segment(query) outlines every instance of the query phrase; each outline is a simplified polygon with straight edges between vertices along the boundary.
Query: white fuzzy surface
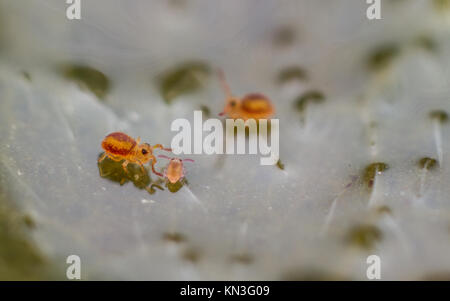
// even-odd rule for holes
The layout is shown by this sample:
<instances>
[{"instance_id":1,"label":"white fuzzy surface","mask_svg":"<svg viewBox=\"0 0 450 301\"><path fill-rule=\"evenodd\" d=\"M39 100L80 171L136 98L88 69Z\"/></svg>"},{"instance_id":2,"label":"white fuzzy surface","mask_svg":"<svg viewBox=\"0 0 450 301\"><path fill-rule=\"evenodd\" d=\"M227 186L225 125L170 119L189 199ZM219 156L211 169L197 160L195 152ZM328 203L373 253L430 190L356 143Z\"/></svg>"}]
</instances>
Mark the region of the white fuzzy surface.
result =
<instances>
[{"instance_id":1,"label":"white fuzzy surface","mask_svg":"<svg viewBox=\"0 0 450 301\"><path fill-rule=\"evenodd\" d=\"M300 274L315 270L352 279L366 279L366 256L378 254L382 261L382 279L416 279L437 273L450 273L450 128L445 123L439 126L442 143L442 165L424 174L415 163L424 156L437 158L435 129L428 115L431 110L440 109L450 113L449 77L450 73L449 22L445 14L436 12L429 1L383 1L382 21L368 21L365 17L366 1L303 0L293 1L186 1L185 7L171 7L168 1L82 1L82 21L68 21L65 17L65 1L38 0L34 1L1 1L2 42L0 62L0 172L2 189L37 221L34 241L51 259L63 261L70 253L81 256L86 278L208 280L230 279L263 280L278 279L293 269ZM234 92L239 95L254 91L265 93L274 101L280 121L280 151L285 170L258 164L257 156L228 156L218 165L219 156L191 156L196 162L188 166L189 184L176 193L165 191L151 195L130 183L121 186L100 177L96 162L102 138L109 132L120 130L153 143L171 144L170 123L175 118L193 118L193 110L206 103L215 115L222 109L224 96L216 80L211 78L202 92L179 97L169 106L165 104L153 80L159 74L183 61L199 59L224 69ZM65 62L85 63L103 71L112 80L112 88L103 103L56 72L54 67ZM382 230L382 237L372 250L363 251L345 242L350 226L368 221ZM402 51L383 75L368 72L365 59L372 50L387 42L397 43ZM304 126L293 106L293 99L307 89L318 89L326 95L325 103L308 105ZM371 195L360 180L345 190L353 175L360 176L367 165L379 161L386 162L391 167L377 177ZM298 64L307 70L310 79L301 84L277 85L274 79L281 68ZM282 47L272 44L272 34L276 27L287 24L295 29L297 38L291 46ZM418 35L427 35L436 40L438 50L432 53L411 45ZM161 234L172 231L182 233L188 239L179 245L161 240ZM181 255L187 249L199 249L200 259L195 263L184 261ZM230 263L230 255L247 253L254 259L250 264ZM374 211L380 205L390 206L392 214L379 215ZM31 82L26 81L20 73L23 69L31 73ZM422 194L418 197L421 178L424 182ZM369 128L372 122L378 123L375 129Z\"/></svg>"}]
</instances>

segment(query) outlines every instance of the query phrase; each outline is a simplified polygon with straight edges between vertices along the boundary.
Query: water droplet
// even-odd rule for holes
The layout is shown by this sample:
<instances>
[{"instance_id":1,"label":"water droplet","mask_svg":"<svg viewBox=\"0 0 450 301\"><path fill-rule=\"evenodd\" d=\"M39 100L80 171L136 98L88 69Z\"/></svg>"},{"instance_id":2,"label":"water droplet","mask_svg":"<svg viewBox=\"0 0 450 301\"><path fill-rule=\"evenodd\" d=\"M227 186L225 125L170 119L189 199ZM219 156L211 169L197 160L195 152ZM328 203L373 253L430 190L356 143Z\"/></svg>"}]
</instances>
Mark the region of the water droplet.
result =
<instances>
[{"instance_id":1,"label":"water droplet","mask_svg":"<svg viewBox=\"0 0 450 301\"><path fill-rule=\"evenodd\" d=\"M155 201L153 200L142 199L141 202L142 204L155 203Z\"/></svg>"}]
</instances>

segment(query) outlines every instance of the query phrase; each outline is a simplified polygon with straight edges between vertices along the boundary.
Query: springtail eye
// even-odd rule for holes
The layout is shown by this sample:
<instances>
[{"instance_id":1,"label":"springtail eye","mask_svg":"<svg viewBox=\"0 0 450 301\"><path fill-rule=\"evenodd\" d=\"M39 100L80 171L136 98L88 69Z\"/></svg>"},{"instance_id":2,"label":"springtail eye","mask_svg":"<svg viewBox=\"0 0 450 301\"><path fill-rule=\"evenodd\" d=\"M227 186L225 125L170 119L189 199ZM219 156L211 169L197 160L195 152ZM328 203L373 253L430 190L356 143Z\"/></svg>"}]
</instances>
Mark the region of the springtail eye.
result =
<instances>
[{"instance_id":1,"label":"springtail eye","mask_svg":"<svg viewBox=\"0 0 450 301\"><path fill-rule=\"evenodd\" d=\"M143 150L141 151L143 155L145 155L149 152L145 149L141 149Z\"/></svg>"}]
</instances>

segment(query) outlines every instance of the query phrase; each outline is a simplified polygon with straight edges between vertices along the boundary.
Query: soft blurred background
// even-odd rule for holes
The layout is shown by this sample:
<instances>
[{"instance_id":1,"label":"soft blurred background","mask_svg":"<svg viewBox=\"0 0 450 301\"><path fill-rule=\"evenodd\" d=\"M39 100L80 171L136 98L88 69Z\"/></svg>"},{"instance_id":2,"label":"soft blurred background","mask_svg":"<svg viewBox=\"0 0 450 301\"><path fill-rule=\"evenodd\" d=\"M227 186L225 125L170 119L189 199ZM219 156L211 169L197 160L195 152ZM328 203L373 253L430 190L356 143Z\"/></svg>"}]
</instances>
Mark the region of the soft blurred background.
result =
<instances>
[{"instance_id":1,"label":"soft blurred background","mask_svg":"<svg viewBox=\"0 0 450 301\"><path fill-rule=\"evenodd\" d=\"M366 18L367 1L343 0L232 0L228 1L186 0L155 1L81 0L81 20L67 20L65 1L53 0L20 1L1 0L0 11L0 279L66 279L66 258L73 253L81 257L82 279L171 280L304 280L339 279L366 280L367 255L380 255L382 280L450 279L450 130L447 121L450 110L450 0L382 0L382 19L370 21ZM203 110L205 116L215 117L223 109L224 97L213 70L223 68L235 95L261 91L273 100L280 123L280 162L275 166L259 166L259 156L189 155L196 163L186 164L188 184L171 189L155 179L135 172L129 177L111 162L97 165L101 141L109 132L122 131L151 143L171 144L170 123L177 118L193 119L193 110ZM160 160L157 168L163 168L166 161Z\"/></svg>"}]
</instances>

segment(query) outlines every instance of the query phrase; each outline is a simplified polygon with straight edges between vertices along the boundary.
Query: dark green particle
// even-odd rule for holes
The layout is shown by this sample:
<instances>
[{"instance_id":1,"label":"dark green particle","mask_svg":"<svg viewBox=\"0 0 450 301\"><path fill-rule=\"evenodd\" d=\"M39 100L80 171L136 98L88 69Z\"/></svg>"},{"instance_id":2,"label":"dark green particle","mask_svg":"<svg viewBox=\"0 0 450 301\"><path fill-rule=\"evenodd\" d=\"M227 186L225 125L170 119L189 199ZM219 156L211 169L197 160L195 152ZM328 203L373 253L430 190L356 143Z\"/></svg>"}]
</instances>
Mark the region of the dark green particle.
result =
<instances>
[{"instance_id":1,"label":"dark green particle","mask_svg":"<svg viewBox=\"0 0 450 301\"><path fill-rule=\"evenodd\" d=\"M273 40L275 45L280 46L287 46L292 45L296 38L296 33L293 27L292 27L288 25L282 25L275 30L274 34L274 38Z\"/></svg>"},{"instance_id":2,"label":"dark green particle","mask_svg":"<svg viewBox=\"0 0 450 301\"><path fill-rule=\"evenodd\" d=\"M418 162L418 165L421 169L425 169L430 170L435 168L437 164L437 162L435 159L427 157L423 157L425 158L421 158Z\"/></svg>"},{"instance_id":3,"label":"dark green particle","mask_svg":"<svg viewBox=\"0 0 450 301\"><path fill-rule=\"evenodd\" d=\"M167 182L166 186L170 192L174 193L178 191L183 187L186 182L185 178L184 178L174 183Z\"/></svg>"},{"instance_id":4,"label":"dark green particle","mask_svg":"<svg viewBox=\"0 0 450 301\"><path fill-rule=\"evenodd\" d=\"M65 77L71 80L75 81L83 88L87 88L100 99L104 99L110 88L110 82L108 78L105 74L98 70L88 66L80 65L66 66L63 72Z\"/></svg>"},{"instance_id":5,"label":"dark green particle","mask_svg":"<svg viewBox=\"0 0 450 301\"><path fill-rule=\"evenodd\" d=\"M448 120L448 115L445 111L441 110L434 110L436 111L431 111L429 115L431 119L436 120L437 120L441 123L446 123Z\"/></svg>"},{"instance_id":6,"label":"dark green particle","mask_svg":"<svg viewBox=\"0 0 450 301\"><path fill-rule=\"evenodd\" d=\"M373 249L376 244L382 239L382 234L381 230L377 227L373 225L367 224L360 224L352 227L349 231L346 237L346 241L351 245L365 250L369 250Z\"/></svg>"},{"instance_id":7,"label":"dark green particle","mask_svg":"<svg viewBox=\"0 0 450 301\"><path fill-rule=\"evenodd\" d=\"M187 261L193 263L194 263L198 262L201 256L201 252L198 250L194 248L189 248L185 250L184 250L182 254L182 258Z\"/></svg>"},{"instance_id":8,"label":"dark green particle","mask_svg":"<svg viewBox=\"0 0 450 301\"><path fill-rule=\"evenodd\" d=\"M173 7L179 9L185 9L187 5L187 0L169 0L169 4Z\"/></svg>"},{"instance_id":9,"label":"dark green particle","mask_svg":"<svg viewBox=\"0 0 450 301\"><path fill-rule=\"evenodd\" d=\"M450 10L450 0L433 0L433 2L435 9L439 11L443 11Z\"/></svg>"},{"instance_id":10,"label":"dark green particle","mask_svg":"<svg viewBox=\"0 0 450 301\"><path fill-rule=\"evenodd\" d=\"M185 63L176 68L170 70L162 76L159 80L160 93L161 93L165 101L170 104L172 100L181 95L195 92L200 89L205 78L210 73L210 69L208 65L202 62L188 62L190 63Z\"/></svg>"},{"instance_id":11,"label":"dark green particle","mask_svg":"<svg viewBox=\"0 0 450 301\"><path fill-rule=\"evenodd\" d=\"M284 167L285 169L283 162L282 164L281 160L278 160L276 164L279 169L284 170Z\"/></svg>"},{"instance_id":12,"label":"dark green particle","mask_svg":"<svg viewBox=\"0 0 450 301\"><path fill-rule=\"evenodd\" d=\"M36 226L35 222L32 218L32 217L28 215L24 215L22 218L23 222L26 227L30 229L34 229Z\"/></svg>"},{"instance_id":13,"label":"dark green particle","mask_svg":"<svg viewBox=\"0 0 450 301\"><path fill-rule=\"evenodd\" d=\"M0 281L25 280L55 280L64 277L57 272L59 267L51 262L41 251L35 244L30 234L35 227L35 222L29 214L23 213L20 209L13 205L9 188L9 177L4 176L3 164L0 168Z\"/></svg>"},{"instance_id":14,"label":"dark green particle","mask_svg":"<svg viewBox=\"0 0 450 301\"><path fill-rule=\"evenodd\" d=\"M399 55L400 51L400 49L397 45L393 44L386 44L376 49L369 55L368 60L368 68L375 71L380 70L390 65L390 64L393 60L395 58Z\"/></svg>"},{"instance_id":15,"label":"dark green particle","mask_svg":"<svg viewBox=\"0 0 450 301\"><path fill-rule=\"evenodd\" d=\"M180 233L176 232L167 232L162 235L163 240L175 243L181 243L186 241L187 240L186 236Z\"/></svg>"},{"instance_id":16,"label":"dark green particle","mask_svg":"<svg viewBox=\"0 0 450 301\"><path fill-rule=\"evenodd\" d=\"M377 162L369 165L364 169L363 176L363 180L367 185L367 187L372 188L375 178L378 172L379 173L383 172L389 168L389 166L385 163L381 162Z\"/></svg>"},{"instance_id":17,"label":"dark green particle","mask_svg":"<svg viewBox=\"0 0 450 301\"><path fill-rule=\"evenodd\" d=\"M240 254L235 254L230 256L230 260L232 263L245 264L251 264L254 260L253 256L249 254L245 253L238 253Z\"/></svg>"},{"instance_id":18,"label":"dark green particle","mask_svg":"<svg viewBox=\"0 0 450 301\"><path fill-rule=\"evenodd\" d=\"M24 78L28 81L31 82L31 78L32 80L30 73L27 71L22 71L21 73Z\"/></svg>"},{"instance_id":19,"label":"dark green particle","mask_svg":"<svg viewBox=\"0 0 450 301\"><path fill-rule=\"evenodd\" d=\"M163 190L163 189L159 184L161 183L161 179L159 178L154 181L152 181L146 168L144 173L139 165L135 164L128 164L127 169L128 172L125 172L122 166L122 161L118 162L106 157L103 161L98 163L99 172L101 177L118 183L122 185L130 181L139 189L145 189L151 194L155 193L153 187L156 187ZM99 157L102 155L100 153Z\"/></svg>"},{"instance_id":20,"label":"dark green particle","mask_svg":"<svg viewBox=\"0 0 450 301\"><path fill-rule=\"evenodd\" d=\"M0 280L45 280L56 279L52 266L32 242L27 231L34 227L34 223L30 217L26 215L22 217L16 209L6 205L6 200L0 195Z\"/></svg>"},{"instance_id":21,"label":"dark green particle","mask_svg":"<svg viewBox=\"0 0 450 301\"><path fill-rule=\"evenodd\" d=\"M450 272L446 271L441 271L443 272L436 272L430 273L425 275L418 280L422 281L450 281Z\"/></svg>"},{"instance_id":22,"label":"dark green particle","mask_svg":"<svg viewBox=\"0 0 450 301\"><path fill-rule=\"evenodd\" d=\"M307 267L303 268L297 268L289 270L283 273L280 278L281 281L335 281L350 280L345 277L329 272L318 269L316 268Z\"/></svg>"},{"instance_id":23,"label":"dark green particle","mask_svg":"<svg viewBox=\"0 0 450 301\"><path fill-rule=\"evenodd\" d=\"M252 134L250 131L250 127L249 125L244 123L244 128L245 136L246 138L250 137L250 133L251 134L259 135L260 131L259 122L259 120L255 120L256 122L256 132L252 131ZM227 131L233 131L235 136L239 134L239 129L238 125L234 124L232 126L228 127L225 120L222 121L222 122L226 128ZM262 131L261 130L261 134L263 137L270 136L271 132L271 123L268 119L266 132Z\"/></svg>"},{"instance_id":24,"label":"dark green particle","mask_svg":"<svg viewBox=\"0 0 450 301\"><path fill-rule=\"evenodd\" d=\"M296 66L292 66L281 70L279 74L277 79L279 83L284 83L293 80L297 80L302 81L308 79L307 74L305 70L300 67Z\"/></svg>"},{"instance_id":25,"label":"dark green particle","mask_svg":"<svg viewBox=\"0 0 450 301\"><path fill-rule=\"evenodd\" d=\"M437 50L437 46L435 41L429 36L425 35L424 35L417 37L414 41L414 45L415 45L425 50L430 52L434 52Z\"/></svg>"},{"instance_id":26,"label":"dark green particle","mask_svg":"<svg viewBox=\"0 0 450 301\"><path fill-rule=\"evenodd\" d=\"M322 103L325 99L325 97L323 93L319 91L315 90L311 90L304 93L297 98L294 103L296 108L299 112L304 112L304 111L309 103Z\"/></svg>"},{"instance_id":27,"label":"dark green particle","mask_svg":"<svg viewBox=\"0 0 450 301\"><path fill-rule=\"evenodd\" d=\"M210 107L208 107L205 105L201 105L200 109L204 115L205 118L209 118L211 114L211 112L209 108Z\"/></svg>"},{"instance_id":28,"label":"dark green particle","mask_svg":"<svg viewBox=\"0 0 450 301\"><path fill-rule=\"evenodd\" d=\"M391 208L385 205L383 205L376 208L377 213L381 215L385 214L392 215L392 211Z\"/></svg>"},{"instance_id":29,"label":"dark green particle","mask_svg":"<svg viewBox=\"0 0 450 301\"><path fill-rule=\"evenodd\" d=\"M145 189L151 194L157 193L156 192L155 188L157 188L162 191L164 190L164 188L157 184L153 184L155 183L151 184L151 185L146 187Z\"/></svg>"}]
</instances>

